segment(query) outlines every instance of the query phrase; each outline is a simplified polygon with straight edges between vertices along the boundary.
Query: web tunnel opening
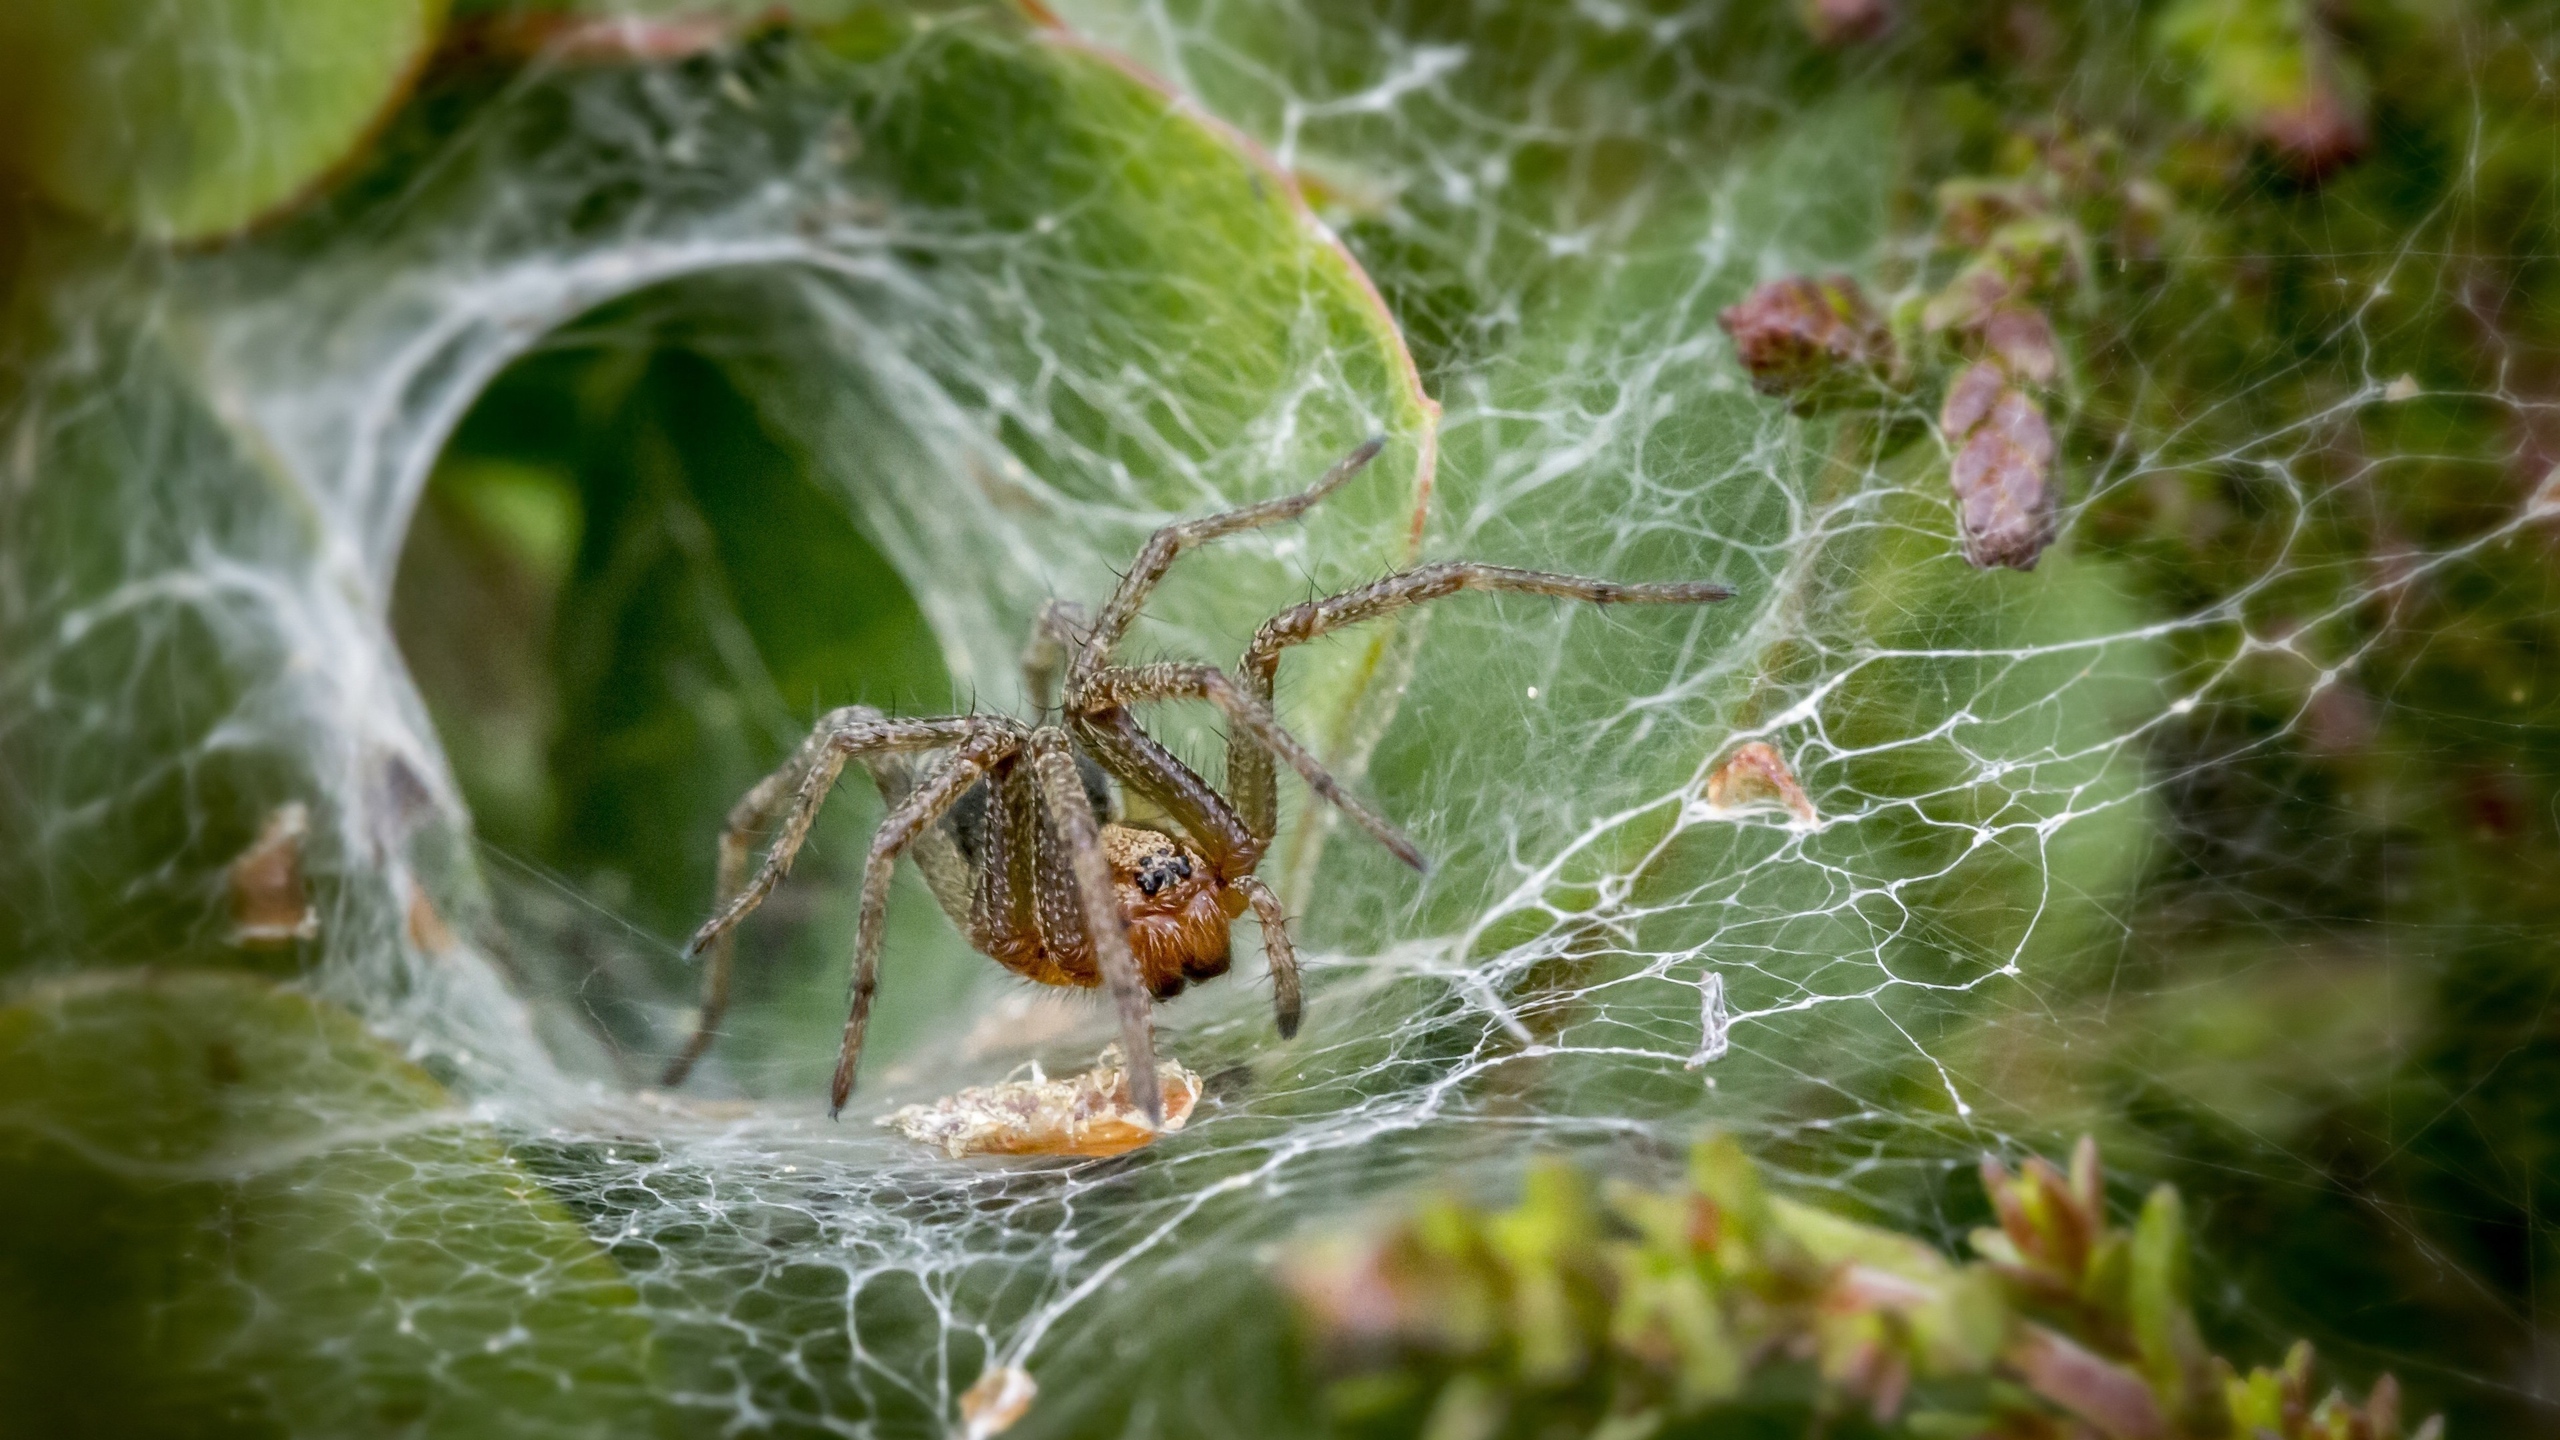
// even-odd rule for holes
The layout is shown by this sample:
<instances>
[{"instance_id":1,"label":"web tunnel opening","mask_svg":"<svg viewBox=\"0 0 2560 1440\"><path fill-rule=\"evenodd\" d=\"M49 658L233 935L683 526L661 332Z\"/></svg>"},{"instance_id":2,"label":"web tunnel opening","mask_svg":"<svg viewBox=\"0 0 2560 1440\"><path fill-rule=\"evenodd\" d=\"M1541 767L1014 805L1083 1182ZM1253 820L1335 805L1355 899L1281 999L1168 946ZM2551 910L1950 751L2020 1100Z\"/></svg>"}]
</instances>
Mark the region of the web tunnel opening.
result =
<instances>
[{"instance_id":1,"label":"web tunnel opening","mask_svg":"<svg viewBox=\"0 0 2560 1440\"><path fill-rule=\"evenodd\" d=\"M907 714L947 711L955 691L943 650L904 579L864 531L849 500L765 414L711 345L633 320L645 296L572 327L509 367L476 401L443 449L404 540L390 620L469 812L507 964L538 1007L577 1023L550 1027L589 1069L645 1085L692 1024L698 975L680 947L712 902L714 842L727 808L831 707L860 702ZM815 1089L831 1058L851 940L854 878L879 802L864 786L844 786L793 880L742 937L736 1002L697 1085L756 1094ZM901 972L874 1022L875 1055L888 1065L977 978L931 904L900 895L889 940Z\"/></svg>"}]
</instances>

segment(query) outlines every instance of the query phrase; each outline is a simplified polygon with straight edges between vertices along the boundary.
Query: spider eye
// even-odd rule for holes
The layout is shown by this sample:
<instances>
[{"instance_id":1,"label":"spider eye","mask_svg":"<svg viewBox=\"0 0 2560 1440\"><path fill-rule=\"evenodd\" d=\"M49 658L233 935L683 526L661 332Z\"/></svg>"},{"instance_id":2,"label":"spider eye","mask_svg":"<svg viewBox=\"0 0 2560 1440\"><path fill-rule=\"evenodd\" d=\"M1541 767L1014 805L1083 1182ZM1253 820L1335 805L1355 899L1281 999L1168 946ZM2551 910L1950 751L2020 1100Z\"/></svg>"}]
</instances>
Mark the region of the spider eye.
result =
<instances>
[{"instance_id":1,"label":"spider eye","mask_svg":"<svg viewBox=\"0 0 2560 1440\"><path fill-rule=\"evenodd\" d=\"M1138 883L1145 896L1153 897L1169 884L1190 878L1191 870L1187 860L1175 853L1158 853L1147 857L1139 866Z\"/></svg>"}]
</instances>

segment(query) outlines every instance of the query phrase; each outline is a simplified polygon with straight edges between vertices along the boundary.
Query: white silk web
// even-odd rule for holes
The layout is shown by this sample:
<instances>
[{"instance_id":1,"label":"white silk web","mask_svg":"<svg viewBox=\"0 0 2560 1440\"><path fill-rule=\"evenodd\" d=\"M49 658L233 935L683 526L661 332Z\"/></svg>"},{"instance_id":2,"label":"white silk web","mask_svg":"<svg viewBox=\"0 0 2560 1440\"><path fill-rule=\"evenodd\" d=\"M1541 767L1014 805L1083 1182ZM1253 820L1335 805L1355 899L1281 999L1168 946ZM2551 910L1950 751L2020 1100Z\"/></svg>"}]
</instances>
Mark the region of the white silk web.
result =
<instances>
[{"instance_id":1,"label":"white silk web","mask_svg":"<svg viewBox=\"0 0 2560 1440\"><path fill-rule=\"evenodd\" d=\"M2319 821L2360 801L2253 789L2270 758L2369 745L2402 677L2371 673L2397 612L2545 532L2555 501L2379 413L2426 400L2386 354L2390 287L2437 285L2434 230L2337 269L2372 291L2308 344L2190 410L2189 365L2098 360L2195 296L2090 282L2065 323L2085 349L2051 402L2066 447L2059 539L2031 576L1959 561L1932 385L1865 417L1804 420L1753 392L1714 316L1758 280L1841 271L1910 297L1942 278L1906 202L1927 157L1881 84L1798 82L1749 59L1779 42L1724 13L1592 7L1475 36L1428 6L1359 18L1314 5L1070 6L1070 20L1265 142L1380 282L1442 411L1434 454L1393 383L1317 299L1281 307L1279 355L1205 419L1160 377L1203 343L1177 322L1082 315L1070 340L1038 301L1079 280L1026 229L967 235L846 162L866 144L825 82L727 50L628 78L544 65L489 92L379 194L229 251L90 267L52 303L61 338L14 412L5 699L15 939L39 958L218 944L220 868L271 803L310 795L321 936L312 981L446 1077L626 1271L684 1433L942 1434L984 1366L1027 1365L1041 1388L1024 1433L1275 1433L1307 1406L1268 1363L1283 1325L1258 1275L1302 1226L1347 1223L1423 1182L1501 1187L1525 1151L1588 1152L1648 1172L1708 1126L1736 1132L1787 1178L1931 1232L1971 1160L2100 1130L2139 1173L2146 1143L2104 1099L2123 1075L2223 1114L2265 1175L2286 1173L2304 1109L2371 1083L2416 1022L2376 999L2422 990L2383 919L2337 911L2368 863ZM1346 832L1283 867L1313 977L1307 1033L1277 1042L1256 964L1162 1012L1163 1046L1210 1080L1188 1130L1129 1159L1069 1164L954 1163L872 1129L874 1115L1033 1060L1072 1069L1109 1034L1101 1007L1028 1000L901 887L886 986L943 990L872 1062L847 1123L829 1126L813 1084L737 1102L631 1095L649 1062L612 1046L674 1043L689 1001L663 942L646 941L635 1021L599 1030L580 1005L596 963L565 934L620 926L581 907L496 944L490 888L538 891L482 850L387 619L408 527L454 428L506 368L532 353L673 347L709 356L904 578L964 696L1009 705L1023 623L1048 593L1096 596L1152 524L1298 484L1368 428L1397 434L1374 491L1336 522L1254 539L1166 588L1145 647L1224 660L1260 613L1407 558L1403 516L1428 499L1419 551L1637 579L1721 578L1741 596L1714 611L1631 614L1462 598L1376 653L1336 644L1283 694L1292 714L1440 863L1417 880ZM2208 593L2168 597L2107 515L2245 503L2255 526ZM2289 1079L2189 1040L2197 986L2230 977L2303 995ZM2342 555L2321 532L2411 467L2462 477L2484 496L2465 524ZM2459 399L2525 435L2547 415L2524 377ZM770 685L755 724L783 739L807 712ZM1730 770L1756 744L1802 789ZM48 540L104 535L104 553L45 560ZM797 883L845 892L833 859Z\"/></svg>"}]
</instances>

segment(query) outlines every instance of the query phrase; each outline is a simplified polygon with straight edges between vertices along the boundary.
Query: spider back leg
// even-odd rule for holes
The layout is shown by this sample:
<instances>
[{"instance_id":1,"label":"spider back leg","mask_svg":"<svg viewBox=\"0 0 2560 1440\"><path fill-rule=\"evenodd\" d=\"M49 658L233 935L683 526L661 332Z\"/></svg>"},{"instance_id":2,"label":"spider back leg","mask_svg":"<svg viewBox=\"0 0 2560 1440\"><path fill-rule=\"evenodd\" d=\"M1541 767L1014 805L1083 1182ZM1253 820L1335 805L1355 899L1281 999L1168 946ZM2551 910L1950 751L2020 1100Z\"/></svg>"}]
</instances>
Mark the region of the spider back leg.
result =
<instances>
[{"instance_id":1,"label":"spider back leg","mask_svg":"<svg viewBox=\"0 0 2560 1440\"><path fill-rule=\"evenodd\" d=\"M784 878L847 761L952 746L986 734L1017 734L1014 721L980 717L893 721L869 707L854 705L826 715L790 759L751 789L730 812L720 838L719 902L714 915L691 939L688 953L709 956L695 1032L663 1073L661 1084L680 1085L715 1037L729 1000L734 959L733 931ZM763 866L747 880L746 864L754 834L779 814L784 821Z\"/></svg>"},{"instance_id":2,"label":"spider back leg","mask_svg":"<svg viewBox=\"0 0 2560 1440\"><path fill-rule=\"evenodd\" d=\"M1070 601L1053 598L1043 602L1037 613L1021 661L1025 699L1036 715L1046 715L1057 703L1057 686L1061 670L1080 645L1091 624L1084 608Z\"/></svg>"},{"instance_id":3,"label":"spider back leg","mask_svg":"<svg viewBox=\"0 0 2560 1440\"><path fill-rule=\"evenodd\" d=\"M716 871L717 910L724 911L744 892L754 836L772 821L802 789L813 768L826 763L828 745L834 736L885 721L886 715L870 706L854 705L825 714L787 761L754 784L728 813L718 840ZM724 928L712 941L694 1031L683 1050L664 1068L660 1083L670 1087L681 1084L710 1044L729 1002L734 962L734 930Z\"/></svg>"},{"instance_id":4,"label":"spider back leg","mask_svg":"<svg viewBox=\"0 0 2560 1440\"><path fill-rule=\"evenodd\" d=\"M1020 748L1022 737L1009 727L988 726L957 745L948 761L885 817L874 836L866 859L849 987L848 1015L830 1088L830 1118L840 1113L852 1087L877 983L887 899L897 857L919 838L933 830L945 811L999 760Z\"/></svg>"}]
</instances>

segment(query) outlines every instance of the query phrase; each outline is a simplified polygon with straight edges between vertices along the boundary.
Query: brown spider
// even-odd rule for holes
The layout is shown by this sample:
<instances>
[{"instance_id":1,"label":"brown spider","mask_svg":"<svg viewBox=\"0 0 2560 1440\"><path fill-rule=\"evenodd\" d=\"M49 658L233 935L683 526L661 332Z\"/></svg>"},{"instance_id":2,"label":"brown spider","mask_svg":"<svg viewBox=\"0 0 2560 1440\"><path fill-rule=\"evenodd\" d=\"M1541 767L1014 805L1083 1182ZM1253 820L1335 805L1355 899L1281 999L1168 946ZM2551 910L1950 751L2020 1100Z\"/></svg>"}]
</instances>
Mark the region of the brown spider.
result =
<instances>
[{"instance_id":1,"label":"brown spider","mask_svg":"<svg viewBox=\"0 0 2560 1440\"><path fill-rule=\"evenodd\" d=\"M1162 1115L1151 1040L1150 1003L1229 969L1229 926L1250 907L1260 924L1281 1036L1296 1033L1301 1003L1297 965L1278 898L1253 874L1275 834L1274 756L1408 864L1426 865L1412 841L1344 790L1272 712L1273 682L1281 649L1406 607L1466 590L1529 592L1598 603L1696 603L1730 598L1730 588L1712 583L1625 584L1466 562L1432 563L1284 611L1260 627L1233 676L1205 664L1112 665L1112 652L1176 557L1191 545L1298 517L1365 467L1385 443L1372 438L1305 492L1158 529L1096 619L1063 601L1043 607L1024 658L1027 691L1043 717L1036 725L996 714L900 720L859 705L825 715L790 760L752 788L732 810L719 840L719 910L691 939L688 955L710 952L698 1027L662 1082L678 1085L710 1043L728 1001L735 928L782 880L846 763L861 760L890 804L866 857L846 1023L831 1089L831 1117L848 1098L876 985L886 901L896 857L910 851L938 901L975 948L1028 979L1055 986L1108 987L1116 1004L1133 1098L1153 1121ZM1207 700L1228 724L1224 796L1137 726L1129 706L1171 699ZM1114 778L1165 817L1164 830L1111 822ZM742 886L752 835L788 809L762 868ZM904 755L947 751L941 765L918 774ZM1064 702L1052 713L1051 689L1064 665Z\"/></svg>"}]
</instances>

